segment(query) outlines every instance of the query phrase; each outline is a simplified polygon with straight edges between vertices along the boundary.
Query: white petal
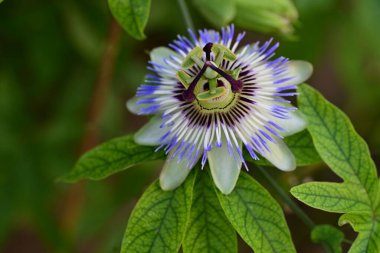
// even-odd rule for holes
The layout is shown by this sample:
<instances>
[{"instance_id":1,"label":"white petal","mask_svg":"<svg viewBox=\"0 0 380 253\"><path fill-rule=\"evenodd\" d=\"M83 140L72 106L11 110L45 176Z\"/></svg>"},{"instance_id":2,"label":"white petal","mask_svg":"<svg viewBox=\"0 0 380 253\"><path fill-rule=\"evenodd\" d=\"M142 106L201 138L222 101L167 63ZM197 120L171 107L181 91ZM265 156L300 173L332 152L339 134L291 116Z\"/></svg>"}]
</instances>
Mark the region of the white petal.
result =
<instances>
[{"instance_id":1,"label":"white petal","mask_svg":"<svg viewBox=\"0 0 380 253\"><path fill-rule=\"evenodd\" d=\"M144 107L145 106L147 105L141 105L137 104L137 102L139 99L138 97L134 96L134 97L128 100L126 104L127 109L132 113L135 114L140 114L140 109Z\"/></svg>"},{"instance_id":2,"label":"white petal","mask_svg":"<svg viewBox=\"0 0 380 253\"><path fill-rule=\"evenodd\" d=\"M167 65L164 60L165 59L171 57L169 56L174 56L179 57L179 54L169 48L165 47L156 47L158 48L154 48L150 53L150 57L153 62L162 66L166 66Z\"/></svg>"},{"instance_id":3,"label":"white petal","mask_svg":"<svg viewBox=\"0 0 380 253\"><path fill-rule=\"evenodd\" d=\"M168 191L168 190L172 190L176 188L183 183L187 176L190 172L191 170L192 169L188 167L188 160L186 159L182 159L178 164L178 160L179 156L178 155L171 159L167 159L164 165L160 175L160 185L162 189ZM197 158L197 162L199 160L200 156L204 152L199 152L199 154ZM174 150L173 150L168 154L168 158L169 157L173 154Z\"/></svg>"},{"instance_id":4,"label":"white petal","mask_svg":"<svg viewBox=\"0 0 380 253\"><path fill-rule=\"evenodd\" d=\"M286 131L281 131L280 134L285 137L286 136L292 135L305 129L307 125L307 123L304 118L302 114L302 113L297 110L298 111L289 112L288 116L290 117L288 119L284 119L273 116L270 117L270 120Z\"/></svg>"},{"instance_id":5,"label":"white petal","mask_svg":"<svg viewBox=\"0 0 380 253\"><path fill-rule=\"evenodd\" d=\"M281 170L286 171L291 171L295 169L296 167L296 163L294 155L292 153L284 142L279 138L272 136L272 137L276 142L277 143L270 142L272 141L267 141L267 144L268 148L272 151L268 152L268 151L261 155L264 157L276 167Z\"/></svg>"},{"instance_id":6,"label":"white petal","mask_svg":"<svg viewBox=\"0 0 380 253\"><path fill-rule=\"evenodd\" d=\"M150 119L150 121L137 131L134 136L134 141L139 144L142 145L155 146L160 144L160 138L166 134L169 130L167 127L160 128L160 127L164 122L161 115L156 115Z\"/></svg>"},{"instance_id":7,"label":"white petal","mask_svg":"<svg viewBox=\"0 0 380 253\"><path fill-rule=\"evenodd\" d=\"M238 154L235 149L235 154L238 160L237 162L233 155L228 152L227 143L225 136L222 140L223 144L221 148L213 147L207 154L207 156L212 176L214 182L217 187L222 193L227 194L231 193L235 186L238 179L242 163L242 162ZM240 141L240 148L242 146Z\"/></svg>"},{"instance_id":8,"label":"white petal","mask_svg":"<svg viewBox=\"0 0 380 253\"><path fill-rule=\"evenodd\" d=\"M313 66L309 62L298 60L292 60L287 63L286 63L288 68L289 74L290 77L294 77L292 79L284 83L284 84L289 85L295 85L300 84L307 80L311 75L313 71Z\"/></svg>"}]
</instances>

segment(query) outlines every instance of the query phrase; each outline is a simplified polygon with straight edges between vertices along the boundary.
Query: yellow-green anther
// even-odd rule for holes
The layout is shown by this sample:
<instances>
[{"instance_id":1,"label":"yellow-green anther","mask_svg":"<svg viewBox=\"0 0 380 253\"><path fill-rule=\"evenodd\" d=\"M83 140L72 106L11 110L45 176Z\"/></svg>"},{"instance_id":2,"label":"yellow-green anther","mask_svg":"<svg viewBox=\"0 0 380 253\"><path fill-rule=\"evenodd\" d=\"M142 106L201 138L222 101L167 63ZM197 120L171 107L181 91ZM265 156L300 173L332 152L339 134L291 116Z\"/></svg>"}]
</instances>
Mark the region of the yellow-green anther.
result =
<instances>
[{"instance_id":1,"label":"yellow-green anther","mask_svg":"<svg viewBox=\"0 0 380 253\"><path fill-rule=\"evenodd\" d=\"M181 70L176 73L176 76L178 79L187 90L188 88L189 87L192 80L192 79L185 71Z\"/></svg>"},{"instance_id":2,"label":"yellow-green anther","mask_svg":"<svg viewBox=\"0 0 380 253\"><path fill-rule=\"evenodd\" d=\"M229 61L234 61L238 58L237 57L231 50L224 46L220 44L213 44L211 50L216 56L216 60L219 60L220 62L214 62L218 65L218 67L222 60L223 59L225 59ZM221 57L220 61L218 58L220 58ZM221 55L223 56L218 56Z\"/></svg>"},{"instance_id":3,"label":"yellow-green anther","mask_svg":"<svg viewBox=\"0 0 380 253\"><path fill-rule=\"evenodd\" d=\"M204 64L203 59L202 61L199 57L195 56L192 56L191 58L194 62L196 64L201 68L202 68Z\"/></svg>"},{"instance_id":4,"label":"yellow-green anther","mask_svg":"<svg viewBox=\"0 0 380 253\"><path fill-rule=\"evenodd\" d=\"M224 57L224 51L219 51L217 54L215 59L214 62L217 66L221 66L220 65Z\"/></svg>"},{"instance_id":5,"label":"yellow-green anther","mask_svg":"<svg viewBox=\"0 0 380 253\"><path fill-rule=\"evenodd\" d=\"M196 59L201 59L203 54L203 50L199 47L195 47L195 48L191 50L185 58L182 63L182 67L186 69L190 68L191 67L195 64L199 64L193 60ZM202 67L201 65L200 67Z\"/></svg>"},{"instance_id":6,"label":"yellow-green anther","mask_svg":"<svg viewBox=\"0 0 380 253\"><path fill-rule=\"evenodd\" d=\"M233 70L232 70L230 74L235 80L238 79L241 69L242 68L238 68Z\"/></svg>"}]
</instances>

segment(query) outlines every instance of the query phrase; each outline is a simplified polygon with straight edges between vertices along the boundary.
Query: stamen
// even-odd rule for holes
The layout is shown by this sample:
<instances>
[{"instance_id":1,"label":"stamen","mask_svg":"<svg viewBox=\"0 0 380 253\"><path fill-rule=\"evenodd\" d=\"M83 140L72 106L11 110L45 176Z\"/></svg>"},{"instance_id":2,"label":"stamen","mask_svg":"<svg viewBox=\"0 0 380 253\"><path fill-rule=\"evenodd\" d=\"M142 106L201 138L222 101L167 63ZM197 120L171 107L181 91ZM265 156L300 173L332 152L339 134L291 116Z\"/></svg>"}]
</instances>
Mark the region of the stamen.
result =
<instances>
[{"instance_id":1,"label":"stamen","mask_svg":"<svg viewBox=\"0 0 380 253\"><path fill-rule=\"evenodd\" d=\"M235 80L233 77L217 67L210 61L206 61L204 65L200 71L196 76L192 82L190 84L188 89L183 92L183 97L185 100L192 101L195 99L194 90L196 85L200 79L207 69L208 68L210 68L219 74L223 77L231 84L231 88L233 92L237 92L241 90L243 86L243 82L240 80Z\"/></svg>"}]
</instances>

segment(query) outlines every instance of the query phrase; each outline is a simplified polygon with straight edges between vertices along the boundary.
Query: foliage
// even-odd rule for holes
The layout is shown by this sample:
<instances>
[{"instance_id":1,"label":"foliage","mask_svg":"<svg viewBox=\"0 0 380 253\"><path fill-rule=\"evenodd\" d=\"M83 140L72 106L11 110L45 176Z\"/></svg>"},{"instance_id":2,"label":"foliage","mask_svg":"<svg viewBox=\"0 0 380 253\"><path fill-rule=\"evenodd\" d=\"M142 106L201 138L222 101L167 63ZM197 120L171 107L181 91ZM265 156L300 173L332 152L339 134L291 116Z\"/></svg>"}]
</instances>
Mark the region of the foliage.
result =
<instances>
[{"instance_id":1,"label":"foliage","mask_svg":"<svg viewBox=\"0 0 380 253\"><path fill-rule=\"evenodd\" d=\"M108 0L109 7L113 15L122 27L133 37L140 40L145 39L144 29L148 21L150 10L151 0Z\"/></svg>"},{"instance_id":2,"label":"foliage","mask_svg":"<svg viewBox=\"0 0 380 253\"><path fill-rule=\"evenodd\" d=\"M219 203L218 198L214 189L214 185L208 173L203 171L198 173L193 192L193 201L187 230L183 244L183 253L200 253L207 252L214 253L221 252L232 253L237 252L237 237L236 233L226 217Z\"/></svg>"},{"instance_id":3,"label":"foliage","mask_svg":"<svg viewBox=\"0 0 380 253\"><path fill-rule=\"evenodd\" d=\"M163 153L154 153L151 147L135 147L136 153L129 153L129 148L134 145L127 136L111 139L137 130L143 122L127 113L124 106L125 100L132 95L146 71L147 51L170 42L177 34L186 32L178 6L172 0L152 1L91 1L78 0L56 1L0 1L0 158L2 162L0 173L0 252L36 251L41 252L117 252L134 199L141 194L146 184L154 178L161 167L161 163L152 161L163 157ZM293 32L299 40L282 42L278 54L293 58L309 60L315 67L312 83L350 116L361 136L367 141L376 162L380 138L380 117L379 110L380 94L379 35L377 31L380 6L377 0L351 1L335 0L253 1L239 0L214 2L193 0L188 2L196 27L220 26L233 21L239 30L247 28L247 40L254 42L263 36L256 32L264 32L280 41L278 34ZM319 209L343 214L339 220L339 225L350 224L359 234L350 252L369 251L378 244L379 214L376 192L380 181L374 179L374 167L366 147L345 118L313 91L303 87L303 91L338 118L343 127L338 129L335 123L321 128L314 125L321 121L304 101L301 110L309 113L312 124L309 130L284 139L295 154L298 166L305 166L292 173L273 174L285 188L304 179L331 180L331 173L320 164L321 158L343 179L343 183L313 182L293 188L292 192L308 204ZM230 222L218 200L228 198L215 192L208 174L203 171L194 178L192 208L188 213L188 223L182 243L184 252L195 251L206 245L211 252L213 247L222 247L231 252L244 252L244 246L236 246L235 217ZM143 42L138 42L125 35L121 36L114 69L103 93L104 101L98 100L97 121L90 121L88 116L103 64L113 17L135 39L149 38ZM92 129L97 131L96 142L109 141L118 147L128 147L124 157L120 152L109 157L104 144L84 155L64 179L71 181L109 177L105 180L69 185L56 182L56 178L68 172L83 151L84 136ZM328 242L337 252L342 236L334 229L322 229L317 226L311 234L314 241ZM292 223L291 230L293 242L299 252L309 252L311 245L302 234L302 229ZM250 164L254 182L245 175L239 180L266 192L260 185L265 185ZM105 159L111 164L101 173L91 169L97 159ZM313 216L325 223L336 224L323 213L314 211ZM255 239L244 235L246 241L255 246ZM144 165L137 154L151 161ZM136 165L135 169L129 169L112 176L126 167ZM337 129L332 135L325 135L327 129ZM350 150L352 159L341 156ZM177 249L179 239L169 243ZM197 240L192 250L191 240L197 236ZM119 163L114 163L113 156L121 158ZM325 195L310 196L323 190ZM336 143L344 144L341 153ZM263 159L254 163L268 165ZM274 199L267 194L269 202ZM276 211L277 217L284 215ZM216 244L215 239L223 241Z\"/></svg>"},{"instance_id":4,"label":"foliage","mask_svg":"<svg viewBox=\"0 0 380 253\"><path fill-rule=\"evenodd\" d=\"M226 215L236 230L252 249L256 252L296 252L283 214L281 208L265 189L257 182L245 173L241 173L239 180L233 192L228 195L218 194L222 206Z\"/></svg>"},{"instance_id":5,"label":"foliage","mask_svg":"<svg viewBox=\"0 0 380 253\"><path fill-rule=\"evenodd\" d=\"M84 154L71 171L60 179L66 182L74 182L83 179L99 180L109 176L117 172L128 168L134 166L138 163L162 159L164 156L163 152L156 152L154 147L143 146L135 144L131 135L127 135L127 136L116 138L103 144Z\"/></svg>"},{"instance_id":6,"label":"foliage","mask_svg":"<svg viewBox=\"0 0 380 253\"><path fill-rule=\"evenodd\" d=\"M186 226L188 222L192 198L192 192L194 181L194 176L191 176L183 185L172 191L163 191L160 186L158 181L155 181L145 192L131 214L123 240L121 252L125 253L144 252L178 252L186 230Z\"/></svg>"},{"instance_id":7,"label":"foliage","mask_svg":"<svg viewBox=\"0 0 380 253\"><path fill-rule=\"evenodd\" d=\"M374 163L370 156L368 147L364 141L355 131L346 115L337 108L327 101L316 91L312 88L306 85L302 85L299 89L300 95L298 100L300 109L306 117L309 125L308 129L313 139L315 146L321 157L332 170L344 180L343 183L312 182L294 187L291 191L294 196L303 202L316 208L331 212L344 213L341 217L339 223L341 225L349 223L359 235L352 246L349 252L377 252L380 247L380 231L379 208L380 200L379 183L376 168Z\"/></svg>"}]
</instances>

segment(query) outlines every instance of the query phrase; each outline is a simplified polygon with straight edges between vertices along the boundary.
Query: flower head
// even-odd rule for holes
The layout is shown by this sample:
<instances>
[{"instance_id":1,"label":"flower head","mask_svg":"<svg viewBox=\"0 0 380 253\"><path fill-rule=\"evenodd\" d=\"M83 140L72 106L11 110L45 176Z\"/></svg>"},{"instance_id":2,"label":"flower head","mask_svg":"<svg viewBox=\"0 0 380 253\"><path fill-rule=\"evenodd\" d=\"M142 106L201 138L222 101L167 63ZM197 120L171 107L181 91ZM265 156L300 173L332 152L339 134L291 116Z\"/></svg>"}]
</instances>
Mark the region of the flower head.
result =
<instances>
[{"instance_id":1,"label":"flower head","mask_svg":"<svg viewBox=\"0 0 380 253\"><path fill-rule=\"evenodd\" d=\"M295 169L296 163L294 157L283 141L283 137L305 129L306 124L295 108L286 98L296 95L296 85L304 81L311 75L312 67L309 63L301 61L291 61L283 57L273 58L278 43L273 45L271 40L261 45L257 43L238 47L245 34L241 33L234 37L234 27L230 26L218 32L213 30L200 30L197 37L191 30L189 38L181 36L167 47L155 48L151 53L151 60L148 68L154 74L148 74L144 83L138 89L135 97L128 102L127 106L130 111L137 114L152 114L156 115L147 124L135 134L135 142L145 145L157 145L159 149L164 149L168 155L160 177L161 187L165 190L174 189L184 181L190 170L199 160L203 166L208 161L215 184L226 195L232 191L236 183L242 164L247 167L243 155L243 145L253 159L259 159L258 154L264 157L279 169L287 171Z\"/></svg>"}]
</instances>

